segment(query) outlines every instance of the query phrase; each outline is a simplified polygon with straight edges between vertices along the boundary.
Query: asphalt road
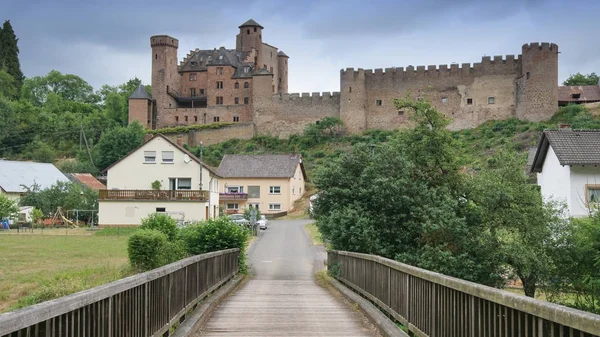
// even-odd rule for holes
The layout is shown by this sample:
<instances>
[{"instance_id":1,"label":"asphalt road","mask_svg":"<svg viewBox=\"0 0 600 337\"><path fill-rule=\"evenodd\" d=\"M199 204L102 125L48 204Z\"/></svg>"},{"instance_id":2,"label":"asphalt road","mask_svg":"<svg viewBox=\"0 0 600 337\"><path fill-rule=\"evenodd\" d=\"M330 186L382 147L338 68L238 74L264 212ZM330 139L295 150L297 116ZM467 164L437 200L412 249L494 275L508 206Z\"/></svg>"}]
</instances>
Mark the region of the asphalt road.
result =
<instances>
[{"instance_id":1,"label":"asphalt road","mask_svg":"<svg viewBox=\"0 0 600 337\"><path fill-rule=\"evenodd\" d=\"M248 252L252 278L219 305L197 336L376 336L377 334L360 313L339 297L333 295L315 282L314 275L317 270L323 268L326 257L324 250L313 246L303 226L309 222L305 220L271 221L268 229L262 232Z\"/></svg>"}]
</instances>

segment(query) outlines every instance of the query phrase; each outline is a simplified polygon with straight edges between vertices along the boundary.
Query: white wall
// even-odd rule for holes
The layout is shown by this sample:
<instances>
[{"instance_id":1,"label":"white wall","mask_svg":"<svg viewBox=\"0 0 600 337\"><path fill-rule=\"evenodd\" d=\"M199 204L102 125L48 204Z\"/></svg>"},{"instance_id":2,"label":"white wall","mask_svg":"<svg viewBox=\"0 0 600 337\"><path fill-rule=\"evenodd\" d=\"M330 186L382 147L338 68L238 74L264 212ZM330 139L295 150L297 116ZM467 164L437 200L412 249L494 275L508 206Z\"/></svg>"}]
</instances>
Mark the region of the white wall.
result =
<instances>
[{"instance_id":1,"label":"white wall","mask_svg":"<svg viewBox=\"0 0 600 337\"><path fill-rule=\"evenodd\" d=\"M572 216L577 217L587 216L588 212L586 200L586 184L596 185L600 185L600 167L586 166L572 166L570 172L571 172L570 177L571 184L570 188L571 200L570 211Z\"/></svg>"},{"instance_id":2,"label":"white wall","mask_svg":"<svg viewBox=\"0 0 600 337\"><path fill-rule=\"evenodd\" d=\"M159 201L99 201L99 226L140 225L142 218L146 218L151 214L156 212L156 208L164 207L167 213L175 219L181 219L182 215L170 212L182 212L185 221L198 221L205 220L207 202L195 202L189 201L185 202Z\"/></svg>"},{"instance_id":3,"label":"white wall","mask_svg":"<svg viewBox=\"0 0 600 337\"><path fill-rule=\"evenodd\" d=\"M540 185L542 197L546 200L552 199L566 203L569 209L571 209L571 195L570 166L561 166L556 155L551 146L549 146L547 155L543 164L542 172L537 175L538 186Z\"/></svg>"},{"instance_id":4,"label":"white wall","mask_svg":"<svg viewBox=\"0 0 600 337\"><path fill-rule=\"evenodd\" d=\"M291 206L290 201L290 197L291 191L289 178L221 178L220 187L221 192L226 193L225 186L244 186L244 193L248 193L248 186L260 186L260 198L248 198L247 201L222 200L222 204L226 205L228 203L238 203L240 209L249 203L258 204L260 211L264 214L277 213L289 210ZM280 186L280 194L269 194L270 186ZM279 210L269 210L269 203L279 203L282 208Z\"/></svg>"},{"instance_id":5,"label":"white wall","mask_svg":"<svg viewBox=\"0 0 600 337\"><path fill-rule=\"evenodd\" d=\"M161 137L155 137L111 168L107 171L107 189L131 189L150 190L152 181L159 180L162 184L162 190L169 190L169 178L192 178L192 190L200 190L200 164L192 160L187 163L184 162L184 153L175 146L171 144ZM174 151L174 159L173 163L162 163L161 151ZM144 163L144 151L156 151L156 163ZM203 180L204 189L208 189L208 179L209 172L204 169Z\"/></svg>"}]
</instances>

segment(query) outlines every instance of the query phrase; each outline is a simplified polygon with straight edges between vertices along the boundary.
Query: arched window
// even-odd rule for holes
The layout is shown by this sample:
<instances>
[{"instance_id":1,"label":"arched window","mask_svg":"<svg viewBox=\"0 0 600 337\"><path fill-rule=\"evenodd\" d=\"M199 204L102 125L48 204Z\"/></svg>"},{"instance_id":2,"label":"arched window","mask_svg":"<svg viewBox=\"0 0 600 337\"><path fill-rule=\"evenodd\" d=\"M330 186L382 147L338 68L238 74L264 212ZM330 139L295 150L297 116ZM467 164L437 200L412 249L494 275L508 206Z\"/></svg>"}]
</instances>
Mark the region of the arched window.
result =
<instances>
[{"instance_id":1,"label":"arched window","mask_svg":"<svg viewBox=\"0 0 600 337\"><path fill-rule=\"evenodd\" d=\"M249 36L250 32L250 29L247 29L247 33Z\"/></svg>"},{"instance_id":2,"label":"arched window","mask_svg":"<svg viewBox=\"0 0 600 337\"><path fill-rule=\"evenodd\" d=\"M244 88L249 88L249 82L244 82Z\"/></svg>"},{"instance_id":3,"label":"arched window","mask_svg":"<svg viewBox=\"0 0 600 337\"><path fill-rule=\"evenodd\" d=\"M234 86L236 90L237 89L239 88L239 84L237 81Z\"/></svg>"},{"instance_id":4,"label":"arched window","mask_svg":"<svg viewBox=\"0 0 600 337\"><path fill-rule=\"evenodd\" d=\"M249 104L249 98L248 97L244 97L244 104Z\"/></svg>"}]
</instances>

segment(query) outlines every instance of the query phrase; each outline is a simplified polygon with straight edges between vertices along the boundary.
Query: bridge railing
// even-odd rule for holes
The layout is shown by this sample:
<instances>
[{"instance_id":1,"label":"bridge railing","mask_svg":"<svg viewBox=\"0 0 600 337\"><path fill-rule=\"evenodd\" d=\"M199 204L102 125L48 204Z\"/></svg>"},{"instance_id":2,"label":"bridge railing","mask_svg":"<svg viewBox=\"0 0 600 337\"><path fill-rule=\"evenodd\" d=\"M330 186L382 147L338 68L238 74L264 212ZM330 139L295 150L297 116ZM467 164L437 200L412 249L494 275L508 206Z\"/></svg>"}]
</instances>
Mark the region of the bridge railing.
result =
<instances>
[{"instance_id":1,"label":"bridge railing","mask_svg":"<svg viewBox=\"0 0 600 337\"><path fill-rule=\"evenodd\" d=\"M178 323L184 320L186 313L194 309L200 300L233 277L238 271L239 249L230 249L195 256L146 272L91 289L12 312L0 315L0 337L31 337L35 336L52 337L130 337L162 336Z\"/></svg>"},{"instance_id":2,"label":"bridge railing","mask_svg":"<svg viewBox=\"0 0 600 337\"><path fill-rule=\"evenodd\" d=\"M328 251L329 267L340 281L376 304L383 310L407 327L414 336L482 337L490 336L523 337L587 337L600 336L600 316L519 295L425 270L377 256L339 251Z\"/></svg>"}]
</instances>

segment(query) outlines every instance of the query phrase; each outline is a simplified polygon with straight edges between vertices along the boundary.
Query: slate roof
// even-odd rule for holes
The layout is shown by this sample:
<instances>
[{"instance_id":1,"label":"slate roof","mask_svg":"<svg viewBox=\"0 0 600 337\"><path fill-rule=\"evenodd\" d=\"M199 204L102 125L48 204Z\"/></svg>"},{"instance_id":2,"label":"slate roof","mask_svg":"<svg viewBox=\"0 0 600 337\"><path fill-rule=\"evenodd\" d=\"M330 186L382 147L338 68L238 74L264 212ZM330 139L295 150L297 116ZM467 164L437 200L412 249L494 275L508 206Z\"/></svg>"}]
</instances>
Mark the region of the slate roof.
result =
<instances>
[{"instance_id":1,"label":"slate roof","mask_svg":"<svg viewBox=\"0 0 600 337\"><path fill-rule=\"evenodd\" d=\"M80 183L94 190L99 190L106 189L106 186L98 180L92 175L88 173L67 173L66 176L72 181Z\"/></svg>"},{"instance_id":2,"label":"slate roof","mask_svg":"<svg viewBox=\"0 0 600 337\"><path fill-rule=\"evenodd\" d=\"M290 178L294 176L298 164L300 164L304 179L307 180L301 156L297 154L281 154L277 155L225 155L222 160L217 170L220 176L224 178Z\"/></svg>"},{"instance_id":3,"label":"slate roof","mask_svg":"<svg viewBox=\"0 0 600 337\"><path fill-rule=\"evenodd\" d=\"M129 97L129 99L145 99L152 100L152 98L150 94L146 91L145 87L144 87L141 83Z\"/></svg>"},{"instance_id":4,"label":"slate roof","mask_svg":"<svg viewBox=\"0 0 600 337\"><path fill-rule=\"evenodd\" d=\"M57 183L57 181L66 182L70 180L51 163L43 163L16 161L0 160L0 186L5 192L14 193L22 193L28 190L22 186L30 187L36 184L42 189L48 188Z\"/></svg>"},{"instance_id":5,"label":"slate roof","mask_svg":"<svg viewBox=\"0 0 600 337\"><path fill-rule=\"evenodd\" d=\"M251 27L255 27L253 26L260 27L262 29L264 29L264 27L259 24L254 20L252 19L250 19L238 27L239 28L250 26Z\"/></svg>"},{"instance_id":6,"label":"slate roof","mask_svg":"<svg viewBox=\"0 0 600 337\"><path fill-rule=\"evenodd\" d=\"M281 57L285 57L289 58L290 57L283 52L284 51L279 51L277 55Z\"/></svg>"},{"instance_id":7,"label":"slate roof","mask_svg":"<svg viewBox=\"0 0 600 337\"><path fill-rule=\"evenodd\" d=\"M595 102L600 101L600 85L590 85L586 86L558 86L558 98L559 102ZM580 94L579 98L574 98L572 95L575 94Z\"/></svg>"},{"instance_id":8,"label":"slate roof","mask_svg":"<svg viewBox=\"0 0 600 337\"><path fill-rule=\"evenodd\" d=\"M545 130L542 134L532 166L532 172L541 172L543 164L547 154L549 146L551 145L561 165L600 165L600 130L582 130L561 129L557 130Z\"/></svg>"},{"instance_id":9,"label":"slate roof","mask_svg":"<svg viewBox=\"0 0 600 337\"><path fill-rule=\"evenodd\" d=\"M236 68L232 78L251 78L254 70L254 64L251 62L244 62L248 55L248 52L236 50L231 50L221 47L220 49L206 50L196 50L191 53L180 66L179 71L184 72L200 72L207 71L209 66L231 66ZM244 67L249 67L249 71L244 73Z\"/></svg>"}]
</instances>

